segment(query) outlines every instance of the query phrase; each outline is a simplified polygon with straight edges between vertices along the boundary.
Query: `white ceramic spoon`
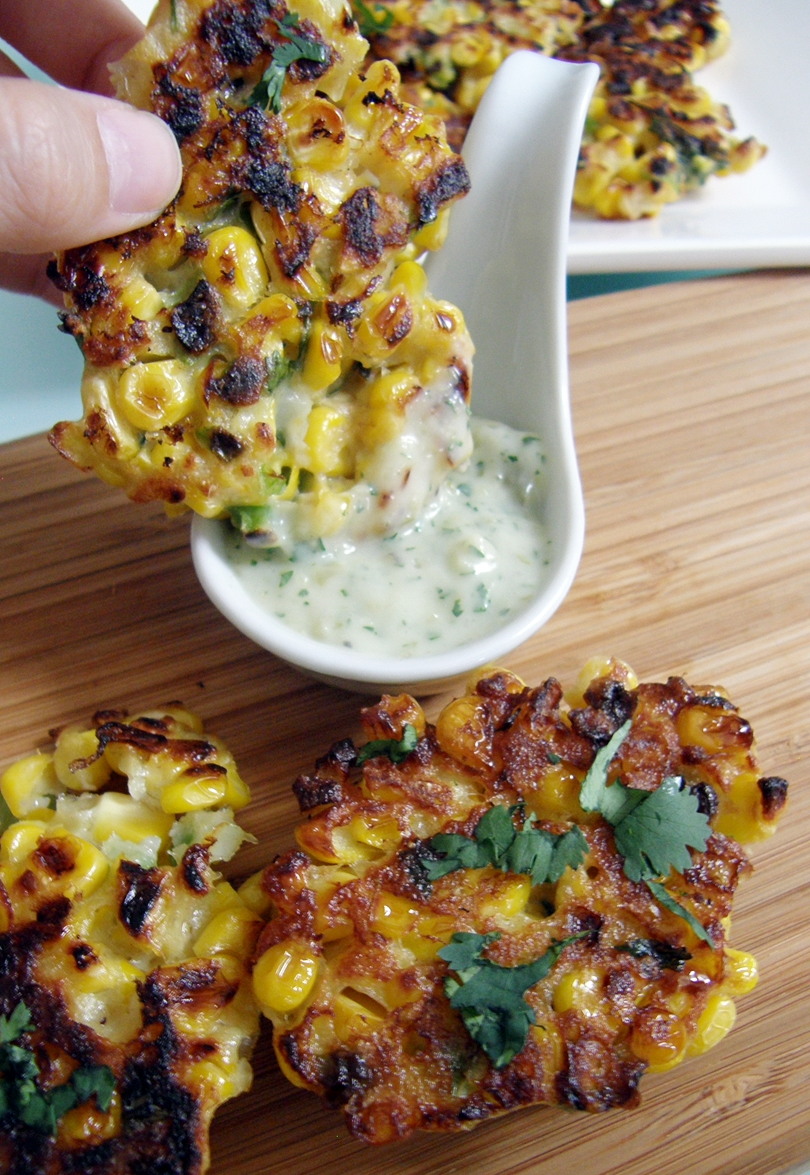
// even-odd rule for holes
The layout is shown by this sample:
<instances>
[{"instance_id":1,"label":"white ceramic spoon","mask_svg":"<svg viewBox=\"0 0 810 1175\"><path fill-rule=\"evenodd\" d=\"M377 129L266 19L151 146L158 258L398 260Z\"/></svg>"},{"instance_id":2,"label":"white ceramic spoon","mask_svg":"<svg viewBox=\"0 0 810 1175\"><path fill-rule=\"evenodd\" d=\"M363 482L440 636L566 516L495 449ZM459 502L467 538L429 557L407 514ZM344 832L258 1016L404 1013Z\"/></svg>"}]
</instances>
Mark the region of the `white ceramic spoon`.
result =
<instances>
[{"instance_id":1,"label":"white ceramic spoon","mask_svg":"<svg viewBox=\"0 0 810 1175\"><path fill-rule=\"evenodd\" d=\"M461 307L476 346L473 412L540 436L546 452L548 479L543 520L552 543L548 575L536 598L516 618L485 637L440 654L410 658L378 657L323 643L292 630L261 608L249 595L226 557L226 523L195 518L192 527L192 555L199 580L214 604L240 631L288 662L329 683L369 693L403 690L422 693L451 684L481 665L499 661L547 621L567 594L579 563L584 539L584 510L571 424L567 361L565 263L572 187L584 119L599 67L562 63L522 50L506 59L485 95L465 142L464 155L472 181L472 192L452 211L449 241L427 264L432 293Z\"/></svg>"}]
</instances>

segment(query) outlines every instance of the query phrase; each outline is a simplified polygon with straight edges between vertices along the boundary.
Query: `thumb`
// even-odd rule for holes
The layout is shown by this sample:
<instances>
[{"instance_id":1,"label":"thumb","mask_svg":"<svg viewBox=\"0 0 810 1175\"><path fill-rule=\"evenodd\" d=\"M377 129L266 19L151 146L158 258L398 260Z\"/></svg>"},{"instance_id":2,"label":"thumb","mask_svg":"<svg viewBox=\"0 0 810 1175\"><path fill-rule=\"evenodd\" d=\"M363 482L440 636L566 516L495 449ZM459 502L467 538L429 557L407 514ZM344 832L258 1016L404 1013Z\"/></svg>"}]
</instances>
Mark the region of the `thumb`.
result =
<instances>
[{"instance_id":1,"label":"thumb","mask_svg":"<svg viewBox=\"0 0 810 1175\"><path fill-rule=\"evenodd\" d=\"M65 249L124 232L152 221L171 200L179 187L182 171L179 149L169 128L155 116L110 99L16 78L0 78L0 252L37 253Z\"/></svg>"}]
</instances>

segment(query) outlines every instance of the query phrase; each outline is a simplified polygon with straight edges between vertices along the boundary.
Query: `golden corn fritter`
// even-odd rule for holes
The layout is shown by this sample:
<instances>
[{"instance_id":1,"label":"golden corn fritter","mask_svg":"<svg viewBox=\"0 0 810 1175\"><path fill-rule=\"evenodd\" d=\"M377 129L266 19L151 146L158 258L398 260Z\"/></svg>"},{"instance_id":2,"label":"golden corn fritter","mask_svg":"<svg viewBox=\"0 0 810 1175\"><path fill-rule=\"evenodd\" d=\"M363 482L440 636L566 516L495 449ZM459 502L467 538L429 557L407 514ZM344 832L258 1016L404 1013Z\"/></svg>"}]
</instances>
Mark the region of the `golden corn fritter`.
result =
<instances>
[{"instance_id":1,"label":"golden corn fritter","mask_svg":"<svg viewBox=\"0 0 810 1175\"><path fill-rule=\"evenodd\" d=\"M596 61L602 70L587 118L574 194L575 205L605 218L632 219L658 214L662 207L702 185L709 176L745 171L762 157L766 149L753 138L737 138L729 110L693 81L693 72L726 50L730 29L717 0L618 0L609 6L600 0L399 0L354 0L354 9L374 57L391 59L402 69L406 97L445 118L451 143L459 150L473 114L497 67L509 53L524 47L568 61Z\"/></svg>"},{"instance_id":2,"label":"golden corn fritter","mask_svg":"<svg viewBox=\"0 0 810 1175\"><path fill-rule=\"evenodd\" d=\"M450 204L470 187L464 164L447 146L443 123L400 101L398 72L390 63L374 63L363 77L357 70L368 48L341 0L305 0L291 8L279 0L161 0L144 39L114 70L119 96L160 115L174 131L183 154L184 178L177 200L149 227L60 255L50 271L66 298L64 328L75 336L86 358L82 421L57 425L50 438L60 453L141 501L161 499L170 511L189 508L211 518L231 510L242 530L260 530L277 513L298 539L328 535L362 512L361 532L384 533L415 515L443 477L470 454L468 415L472 346L459 310L429 295L424 272L414 257L444 240ZM434 457L429 488L409 473L407 436L417 432Z\"/></svg>"},{"instance_id":3,"label":"golden corn fritter","mask_svg":"<svg viewBox=\"0 0 810 1175\"><path fill-rule=\"evenodd\" d=\"M422 1129L458 1129L523 1104L558 1103L592 1111L636 1103L642 1073L664 1071L718 1043L733 1025L736 997L755 986L756 960L728 944L733 893L750 866L741 844L771 835L787 795L785 780L760 776L751 729L722 690L671 678L664 684L640 684L624 663L601 659L589 663L567 701L553 677L534 690L506 671L487 671L430 724L411 696L389 697L362 713L367 745L339 742L293 787L306 818L297 831L298 849L288 852L249 883L258 909L262 894L269 919L261 935L252 972L256 998L273 1024L275 1052L288 1079L341 1107L353 1136L382 1143Z\"/></svg>"},{"instance_id":4,"label":"golden corn fritter","mask_svg":"<svg viewBox=\"0 0 810 1175\"><path fill-rule=\"evenodd\" d=\"M52 1175L80 1171L200 1175L209 1165L208 1129L217 1106L251 1086L250 1056L260 1023L247 968L262 919L216 871L216 864L231 858L246 837L232 816L250 797L227 749L189 712L175 705L129 718L118 712L99 712L88 726L69 726L56 735L54 748L14 762L0 778L4 814L0 858L0 1169L12 1175Z\"/></svg>"}]
</instances>

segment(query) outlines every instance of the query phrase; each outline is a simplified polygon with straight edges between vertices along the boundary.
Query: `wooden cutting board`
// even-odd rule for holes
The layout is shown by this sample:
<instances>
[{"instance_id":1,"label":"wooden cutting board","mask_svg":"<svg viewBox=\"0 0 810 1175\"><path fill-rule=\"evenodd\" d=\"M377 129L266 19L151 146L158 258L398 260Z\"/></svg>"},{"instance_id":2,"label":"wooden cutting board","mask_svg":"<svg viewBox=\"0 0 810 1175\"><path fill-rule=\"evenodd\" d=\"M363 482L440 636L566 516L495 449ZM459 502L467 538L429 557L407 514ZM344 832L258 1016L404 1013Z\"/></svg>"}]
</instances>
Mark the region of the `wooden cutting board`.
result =
<instances>
[{"instance_id":1,"label":"wooden cutting board","mask_svg":"<svg viewBox=\"0 0 810 1175\"><path fill-rule=\"evenodd\" d=\"M678 672L694 682L724 684L755 727L763 771L791 780L790 807L776 838L752 851L756 869L739 894L732 942L754 951L762 967L761 985L741 1001L737 1028L716 1050L669 1073L644 1079L640 1108L594 1116L548 1107L526 1110L454 1137L424 1136L376 1150L349 1140L338 1117L279 1076L266 1033L257 1051L254 1090L221 1111L213 1130L214 1175L339 1175L516 1175L521 1171L547 1175L771 1175L810 1162L810 521L810 275L806 272L748 276L646 289L579 302L570 307L571 371L575 426L587 504L588 533L582 565L570 596L550 623L508 660L532 684L552 674L569 683L589 655L606 651L629 661L647 681ZM289 784L335 738L356 732L359 697L310 682L243 638L207 602L192 573L185 521L170 521L73 470L39 436L0 449L0 764L44 742L48 728L104 707L141 706L182 698L228 741L256 797L242 822L262 840L241 858L246 872L289 844L296 811ZM433 717L446 699L437 696L425 705Z\"/></svg>"}]
</instances>

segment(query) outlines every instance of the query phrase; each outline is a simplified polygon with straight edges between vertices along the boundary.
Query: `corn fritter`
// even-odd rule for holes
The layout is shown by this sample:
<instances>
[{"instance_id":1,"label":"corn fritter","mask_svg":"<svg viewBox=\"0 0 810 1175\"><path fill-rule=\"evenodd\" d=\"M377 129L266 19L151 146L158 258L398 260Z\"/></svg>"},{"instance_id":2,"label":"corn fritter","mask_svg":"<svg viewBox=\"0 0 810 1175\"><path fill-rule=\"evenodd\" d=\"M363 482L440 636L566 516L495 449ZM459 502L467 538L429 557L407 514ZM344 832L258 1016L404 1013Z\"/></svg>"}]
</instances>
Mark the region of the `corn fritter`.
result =
<instances>
[{"instance_id":1,"label":"corn fritter","mask_svg":"<svg viewBox=\"0 0 810 1175\"><path fill-rule=\"evenodd\" d=\"M587 117L574 194L575 206L609 219L635 219L657 214L663 206L700 187L709 176L745 171L762 157L766 149L753 138L738 139L729 110L694 81L693 73L726 51L730 29L717 0L619 0L609 5L596 0L397 0L354 1L355 12L375 58L390 58L402 69L406 97L445 118L451 143L459 150L477 105L503 58L520 48L531 49L564 60L597 62L602 70Z\"/></svg>"},{"instance_id":2,"label":"corn fritter","mask_svg":"<svg viewBox=\"0 0 810 1175\"><path fill-rule=\"evenodd\" d=\"M73 725L58 732L52 752L38 752L9 766L0 778L5 829L0 837L0 1169L13 1175L91 1171L200 1175L208 1167L210 1122L216 1107L250 1087L252 1074L249 1058L260 1024L247 966L263 922L214 867L231 858L246 837L232 815L250 796L227 749L188 710L172 706L127 718L122 712L100 712L89 726ZM24 1025L15 1043L9 1025Z\"/></svg>"},{"instance_id":3,"label":"corn fritter","mask_svg":"<svg viewBox=\"0 0 810 1175\"><path fill-rule=\"evenodd\" d=\"M751 728L721 690L671 678L664 684L639 684L626 664L596 658L567 699L553 677L534 690L506 671L487 671L429 725L419 705L407 695L388 697L362 713L366 747L339 741L293 789L306 818L297 831L298 848L283 855L252 882L269 915L252 968L255 996L273 1025L275 1052L287 1078L341 1107L353 1136L379 1144L419 1129L459 1129L524 1104L560 1103L591 1112L636 1103L642 1073L664 1071L720 1042L735 1020L735 999L756 984L756 960L728 944L733 893L751 867L741 845L770 835L786 799L787 783L759 774Z\"/></svg>"},{"instance_id":4,"label":"corn fritter","mask_svg":"<svg viewBox=\"0 0 810 1175\"><path fill-rule=\"evenodd\" d=\"M189 508L209 518L230 512L238 526L284 545L354 527L357 533L386 533L416 515L450 470L468 458L472 345L459 310L431 297L417 255L443 242L450 205L470 187L463 161L449 149L442 121L401 101L396 67L381 61L358 73L367 48L346 5L308 0L291 9L278 0L161 0L144 39L114 69L119 96L164 118L179 141L185 167L182 188L174 203L149 227L59 255L50 274L67 299L63 328L75 336L85 356L82 421L56 425L50 440L63 455L140 501L161 500L171 513Z\"/></svg>"}]
</instances>

